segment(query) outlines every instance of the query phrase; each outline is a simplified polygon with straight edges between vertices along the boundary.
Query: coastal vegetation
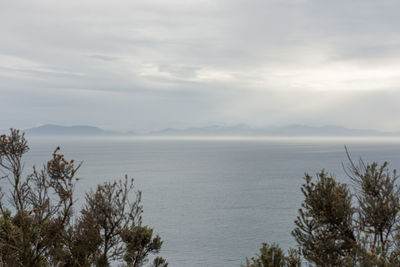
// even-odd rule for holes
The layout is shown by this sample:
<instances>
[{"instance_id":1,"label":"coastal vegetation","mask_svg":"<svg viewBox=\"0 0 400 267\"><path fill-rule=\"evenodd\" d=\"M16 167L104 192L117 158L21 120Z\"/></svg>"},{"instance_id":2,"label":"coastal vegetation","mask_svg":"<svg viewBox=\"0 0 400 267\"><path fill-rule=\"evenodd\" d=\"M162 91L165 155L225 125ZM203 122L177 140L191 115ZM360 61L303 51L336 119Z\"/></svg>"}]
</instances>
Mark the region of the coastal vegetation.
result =
<instances>
[{"instance_id":1,"label":"coastal vegetation","mask_svg":"<svg viewBox=\"0 0 400 267\"><path fill-rule=\"evenodd\" d=\"M48 162L41 168L34 167L30 174L24 175L22 158L29 149L26 138L17 130L11 129L10 135L0 135L0 170L3 184L0 189L0 266L32 266L36 267L55 266L110 266L113 262L135 267L143 266L148 263L150 254L158 254L163 242L158 235L154 236L152 228L142 225L142 218L141 191L135 191L133 180L126 177L118 181L101 184L97 188L86 193L85 200L80 212L76 213L76 200L74 196L74 190L78 182L76 174L82 164L71 160L67 160L57 147ZM156 267L165 267L169 264L161 257L154 257L151 266Z\"/></svg>"},{"instance_id":2,"label":"coastal vegetation","mask_svg":"<svg viewBox=\"0 0 400 267\"><path fill-rule=\"evenodd\" d=\"M311 266L400 266L400 194L396 170L390 172L387 161L380 165L375 162L368 164L361 160L356 164L347 152L349 164L344 166L351 183L347 184L338 182L335 178L322 171L314 177L306 174L304 183L301 188L304 197L292 234L298 245L297 249L291 249L286 253L276 244L263 244L258 255L246 260L246 267Z\"/></svg>"}]
</instances>

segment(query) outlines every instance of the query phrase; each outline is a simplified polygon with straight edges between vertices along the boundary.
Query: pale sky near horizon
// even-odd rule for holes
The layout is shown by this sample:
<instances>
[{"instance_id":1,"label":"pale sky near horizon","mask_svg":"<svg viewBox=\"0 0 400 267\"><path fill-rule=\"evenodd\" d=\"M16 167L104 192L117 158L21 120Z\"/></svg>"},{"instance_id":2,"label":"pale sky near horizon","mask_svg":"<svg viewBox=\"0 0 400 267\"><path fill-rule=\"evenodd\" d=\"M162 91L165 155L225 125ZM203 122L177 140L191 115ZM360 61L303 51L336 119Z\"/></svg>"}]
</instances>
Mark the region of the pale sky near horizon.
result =
<instances>
[{"instance_id":1,"label":"pale sky near horizon","mask_svg":"<svg viewBox=\"0 0 400 267\"><path fill-rule=\"evenodd\" d=\"M246 124L256 126L293 124L320 125L338 125L354 128L400 131L400 1L377 0L335 1L313 0L146 0L106 1L102 0L68 1L38 0L1 0L0 5L0 85L1 105L0 128L27 128L48 123L66 125L89 125L118 130L150 130L172 127L180 128L193 126Z\"/></svg>"}]
</instances>

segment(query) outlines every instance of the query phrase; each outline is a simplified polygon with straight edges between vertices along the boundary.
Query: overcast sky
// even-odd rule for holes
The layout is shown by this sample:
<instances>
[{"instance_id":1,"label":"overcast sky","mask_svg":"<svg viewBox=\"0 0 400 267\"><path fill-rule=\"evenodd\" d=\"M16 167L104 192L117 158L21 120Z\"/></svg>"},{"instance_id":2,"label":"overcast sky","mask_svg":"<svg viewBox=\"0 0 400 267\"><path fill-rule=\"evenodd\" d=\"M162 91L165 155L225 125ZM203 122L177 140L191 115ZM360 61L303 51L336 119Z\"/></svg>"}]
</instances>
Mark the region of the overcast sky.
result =
<instances>
[{"instance_id":1,"label":"overcast sky","mask_svg":"<svg viewBox=\"0 0 400 267\"><path fill-rule=\"evenodd\" d=\"M243 123L253 126L296 124L319 125L339 125L350 127L400 131L400 1L372 0L349 1L297 0L149 0L105 1L101 0L33 1L1 0L0 5L0 83L1 103L0 129L12 127L25 128L49 123L67 125L84 124L119 130L152 130L167 127L187 127L219 124L228 125Z\"/></svg>"}]
</instances>

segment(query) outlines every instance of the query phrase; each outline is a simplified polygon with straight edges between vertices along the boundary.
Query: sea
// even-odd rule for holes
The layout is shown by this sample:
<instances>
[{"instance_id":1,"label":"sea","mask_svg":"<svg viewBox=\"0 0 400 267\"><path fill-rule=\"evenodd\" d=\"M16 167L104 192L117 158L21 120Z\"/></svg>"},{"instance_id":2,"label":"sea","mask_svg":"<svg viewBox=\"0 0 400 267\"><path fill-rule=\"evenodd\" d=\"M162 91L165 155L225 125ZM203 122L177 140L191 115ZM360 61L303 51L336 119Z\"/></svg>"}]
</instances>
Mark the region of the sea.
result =
<instances>
[{"instance_id":1,"label":"sea","mask_svg":"<svg viewBox=\"0 0 400 267\"><path fill-rule=\"evenodd\" d=\"M159 255L167 259L171 267L239 266L245 263L245 259L257 253L263 242L278 243L284 250L297 245L291 234L300 204L304 198L300 189L305 172L314 175L323 169L341 182L351 183L344 170L349 162L345 150L346 146L353 160L357 161L361 158L366 162L390 162L389 168L400 168L400 139L343 137L339 138L316 137L302 138L287 137L281 138L217 137L213 138L191 137L148 137L33 137L28 139L30 150L24 158L25 162L24 172L29 174L34 164L38 169L48 160L56 147L60 146L67 159L84 162L77 175L80 179L75 192L78 206L82 204L86 192L104 182L122 179L125 175L134 178L135 188L143 193L143 224L148 225L161 237L164 242Z\"/></svg>"}]
</instances>

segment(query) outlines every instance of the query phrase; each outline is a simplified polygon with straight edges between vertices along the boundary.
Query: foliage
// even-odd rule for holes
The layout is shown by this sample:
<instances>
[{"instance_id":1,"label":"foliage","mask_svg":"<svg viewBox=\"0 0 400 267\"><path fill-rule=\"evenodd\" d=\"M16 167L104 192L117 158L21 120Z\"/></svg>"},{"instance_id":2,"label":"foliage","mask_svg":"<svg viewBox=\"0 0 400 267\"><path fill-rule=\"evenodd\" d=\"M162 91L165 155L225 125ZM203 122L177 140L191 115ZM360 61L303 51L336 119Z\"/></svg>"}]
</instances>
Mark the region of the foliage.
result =
<instances>
[{"instance_id":1,"label":"foliage","mask_svg":"<svg viewBox=\"0 0 400 267\"><path fill-rule=\"evenodd\" d=\"M300 261L300 256L297 250L292 249L288 251L288 255L286 256L281 248L276 244L270 245L266 243L263 243L260 249L260 254L256 256L251 256L251 261L248 259L246 259L246 264L242 267L295 267L300 266L301 262Z\"/></svg>"},{"instance_id":2,"label":"foliage","mask_svg":"<svg viewBox=\"0 0 400 267\"><path fill-rule=\"evenodd\" d=\"M260 250L261 254L257 258L253 258L251 263L247 260L247 267L259 266L301 266L302 263L310 266L400 266L400 192L396 171L389 171L387 161L380 165L375 162L368 164L361 160L355 165L346 148L349 161L346 172L352 182L351 186L338 182L324 171L317 174L315 178L305 174L305 182L300 189L304 196L304 200L299 211L299 215L295 221L295 229L291 232L298 244L298 250L289 249L289 258L295 259L291 265L282 250L276 245L269 246L265 243Z\"/></svg>"},{"instance_id":3,"label":"foliage","mask_svg":"<svg viewBox=\"0 0 400 267\"><path fill-rule=\"evenodd\" d=\"M32 173L23 178L23 166L22 157L29 149L24 135L12 128L10 135L0 135L0 171L5 175L1 178L8 182L10 190L7 194L0 189L0 265L13 266L32 266L36 267L55 266L109 266L111 262L124 260L127 266L143 266L147 261L148 254L157 254L160 250L162 242L159 236L152 237L153 230L141 224L142 207L140 203L141 197L141 192L137 191L132 202L132 195L134 191L133 180L125 179L97 186L97 189L86 194L85 203L80 213L75 215L73 210L75 201L73 194L77 181L75 175L82 164L76 164L73 160L67 161L58 148L54 152L51 159L40 170L34 167ZM162 257L156 257L152 266L168 266L167 262Z\"/></svg>"},{"instance_id":4,"label":"foliage","mask_svg":"<svg viewBox=\"0 0 400 267\"><path fill-rule=\"evenodd\" d=\"M302 191L305 197L302 207L299 211L299 216L295 222L296 227L292 233L300 247L303 255L306 259L311 261L319 265L327 264L329 266L345 262L351 254L355 243L354 228L353 230L352 219L354 211L351 204L351 195L346 185L337 182L323 171L318 174L316 183L312 182L312 178L307 174L305 178L306 182L302 187Z\"/></svg>"},{"instance_id":5,"label":"foliage","mask_svg":"<svg viewBox=\"0 0 400 267\"><path fill-rule=\"evenodd\" d=\"M128 265L133 267L140 266L147 261L147 255L149 254L158 253L161 247L162 243L161 239L158 235L153 238L153 229L149 228L146 226L134 226L128 229L125 229L122 235L122 239L126 245L126 250L124 258ZM166 262L161 259L163 258L157 258L154 263L154 266L167 266Z\"/></svg>"}]
</instances>

